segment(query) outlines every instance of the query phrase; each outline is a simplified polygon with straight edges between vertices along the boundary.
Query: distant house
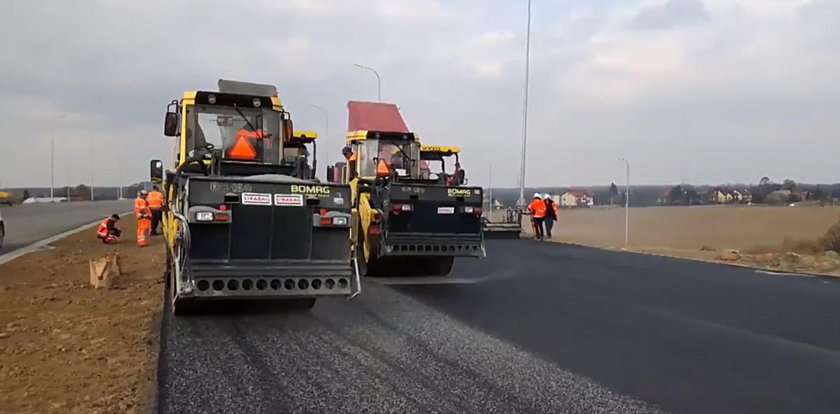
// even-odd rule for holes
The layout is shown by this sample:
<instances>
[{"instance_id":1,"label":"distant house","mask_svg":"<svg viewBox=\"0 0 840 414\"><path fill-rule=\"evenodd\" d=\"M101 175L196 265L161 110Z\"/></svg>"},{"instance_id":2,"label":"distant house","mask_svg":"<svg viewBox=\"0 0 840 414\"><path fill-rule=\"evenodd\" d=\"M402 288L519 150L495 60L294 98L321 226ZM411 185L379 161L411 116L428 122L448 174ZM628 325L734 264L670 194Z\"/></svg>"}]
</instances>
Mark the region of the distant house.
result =
<instances>
[{"instance_id":1,"label":"distant house","mask_svg":"<svg viewBox=\"0 0 840 414\"><path fill-rule=\"evenodd\" d=\"M709 192L707 198L709 202L716 204L729 204L733 202L735 198L732 192L724 189L715 188Z\"/></svg>"},{"instance_id":2,"label":"distant house","mask_svg":"<svg viewBox=\"0 0 840 414\"><path fill-rule=\"evenodd\" d=\"M728 189L714 188L707 195L707 199L710 203L719 204L733 204L748 203L752 201L752 195L748 189Z\"/></svg>"},{"instance_id":3,"label":"distant house","mask_svg":"<svg viewBox=\"0 0 840 414\"><path fill-rule=\"evenodd\" d=\"M671 203L671 193L674 188L675 187L669 187L662 193L660 195L657 201L659 204L666 205Z\"/></svg>"},{"instance_id":4,"label":"distant house","mask_svg":"<svg viewBox=\"0 0 840 414\"><path fill-rule=\"evenodd\" d=\"M594 202L593 196L587 190L569 190L560 196L560 206L566 208L589 207L593 206Z\"/></svg>"}]
</instances>

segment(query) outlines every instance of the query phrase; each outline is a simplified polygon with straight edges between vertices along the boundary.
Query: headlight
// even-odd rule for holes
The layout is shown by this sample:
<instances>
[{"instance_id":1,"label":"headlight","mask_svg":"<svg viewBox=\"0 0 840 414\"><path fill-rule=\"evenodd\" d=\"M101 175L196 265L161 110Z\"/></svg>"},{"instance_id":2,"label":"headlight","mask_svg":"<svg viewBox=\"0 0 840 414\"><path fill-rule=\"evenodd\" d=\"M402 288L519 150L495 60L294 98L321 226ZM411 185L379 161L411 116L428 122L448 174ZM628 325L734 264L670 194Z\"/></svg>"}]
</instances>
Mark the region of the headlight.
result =
<instances>
[{"instance_id":1,"label":"headlight","mask_svg":"<svg viewBox=\"0 0 840 414\"><path fill-rule=\"evenodd\" d=\"M463 208L465 213L470 213L470 214L474 212L474 207L471 206L467 206Z\"/></svg>"},{"instance_id":2,"label":"headlight","mask_svg":"<svg viewBox=\"0 0 840 414\"><path fill-rule=\"evenodd\" d=\"M259 108L261 105L261 100L258 98L254 98L252 101L252 103L255 108Z\"/></svg>"},{"instance_id":3,"label":"headlight","mask_svg":"<svg viewBox=\"0 0 840 414\"><path fill-rule=\"evenodd\" d=\"M349 223L347 217L333 217L332 220L332 224L334 225L341 226L345 226Z\"/></svg>"},{"instance_id":4,"label":"headlight","mask_svg":"<svg viewBox=\"0 0 840 414\"><path fill-rule=\"evenodd\" d=\"M207 100L208 98L208 103L212 105L216 103L216 96L212 94L209 94Z\"/></svg>"},{"instance_id":5,"label":"headlight","mask_svg":"<svg viewBox=\"0 0 840 414\"><path fill-rule=\"evenodd\" d=\"M213 212L197 212L195 217L196 221L200 221L204 222L213 221L214 217Z\"/></svg>"}]
</instances>

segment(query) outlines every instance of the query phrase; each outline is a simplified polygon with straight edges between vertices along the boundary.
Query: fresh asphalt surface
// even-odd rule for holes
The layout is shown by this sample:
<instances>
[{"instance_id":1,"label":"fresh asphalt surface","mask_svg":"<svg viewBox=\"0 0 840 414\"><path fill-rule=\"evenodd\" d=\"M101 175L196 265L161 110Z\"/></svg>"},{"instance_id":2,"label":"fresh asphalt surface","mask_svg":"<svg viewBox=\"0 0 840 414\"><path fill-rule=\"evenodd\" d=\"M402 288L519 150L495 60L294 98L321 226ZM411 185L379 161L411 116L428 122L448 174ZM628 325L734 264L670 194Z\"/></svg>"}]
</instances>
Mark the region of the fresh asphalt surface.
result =
<instances>
[{"instance_id":1,"label":"fresh asphalt surface","mask_svg":"<svg viewBox=\"0 0 840 414\"><path fill-rule=\"evenodd\" d=\"M840 283L825 278L765 274L746 269L524 240L488 241L488 259L458 262L452 278L476 283L388 286L367 282L361 296L352 301L321 300L309 314L262 313L164 318L158 392L159 413L400 412L505 413L526 412L627 412L746 413L838 412L840 405Z\"/></svg>"},{"instance_id":2,"label":"fresh asphalt surface","mask_svg":"<svg viewBox=\"0 0 840 414\"><path fill-rule=\"evenodd\" d=\"M7 253L35 242L78 227L115 213L122 213L132 209L132 200L122 200L120 201L74 202L54 203L37 203L0 207L0 211L6 227L6 235L4 245L0 250L0 254Z\"/></svg>"}]
</instances>

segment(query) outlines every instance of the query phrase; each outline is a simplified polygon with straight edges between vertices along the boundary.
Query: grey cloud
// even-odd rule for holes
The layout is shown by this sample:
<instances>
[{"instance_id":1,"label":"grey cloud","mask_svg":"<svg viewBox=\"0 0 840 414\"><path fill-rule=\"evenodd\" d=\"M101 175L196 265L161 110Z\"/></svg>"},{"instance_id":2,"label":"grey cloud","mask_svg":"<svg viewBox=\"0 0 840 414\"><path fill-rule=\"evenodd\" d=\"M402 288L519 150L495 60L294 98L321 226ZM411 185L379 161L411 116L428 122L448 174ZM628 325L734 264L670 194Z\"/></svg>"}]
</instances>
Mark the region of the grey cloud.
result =
<instances>
[{"instance_id":1,"label":"grey cloud","mask_svg":"<svg viewBox=\"0 0 840 414\"><path fill-rule=\"evenodd\" d=\"M680 26L708 22L710 18L702 0L668 0L664 3L650 6L640 9L629 23L629 27L638 30L665 30Z\"/></svg>"},{"instance_id":2,"label":"grey cloud","mask_svg":"<svg viewBox=\"0 0 840 414\"><path fill-rule=\"evenodd\" d=\"M188 89L214 88L218 77L275 83L298 128L322 130L323 114L308 105L313 102L329 110L331 135L322 134L318 153L337 161L345 127L347 99L376 99L375 77L351 65L356 61L379 69L384 99L400 104L409 125L431 143L459 145L464 149L462 160L474 183L485 184L489 165L493 164L495 185L515 186L519 163L524 45L524 7L501 1L439 2L447 13L441 18L395 19L376 14L376 1L350 0L326 2L323 8L296 9L304 0L282 4L269 0L234 3L225 1L67 2L13 0L0 16L3 57L0 61L0 177L5 185L43 185L50 180L44 168L31 168L34 159L48 162L49 136L56 126L58 172L69 170L70 181L86 180L89 149L96 143L97 180L102 183L127 183L145 177L148 158L167 158L169 141L161 135L161 118L166 103ZM831 154L840 152L836 123L826 116L838 101L820 90L832 91L831 67L813 58L835 50L825 45L806 53L780 40L774 68L795 74L797 61L825 71L788 79L744 71L745 65L758 72L770 65L744 57L744 50L763 21L750 21L731 31L742 37L733 47L731 32L715 27L725 51L713 48L693 53L692 72L734 72L712 87L694 78L674 80L666 76L627 102L589 100L585 90L571 91L553 87L581 64L595 58L589 40L610 29L603 16L610 16L613 1L603 1L603 8L567 27L568 17L546 4L536 7L532 57L528 184L601 184L619 180L624 171L614 161L619 154L632 159L638 182L667 183L685 175L709 183L752 179L756 166L772 163L789 168L777 174L818 181L830 176ZM636 17L650 29L710 20L701 2L672 1L663 7L641 10ZM582 78L598 82L633 81L632 72L590 73L599 67L594 64ZM514 32L511 42L477 47L475 40L488 32ZM502 65L500 77L477 77L471 71L478 62ZM792 151L786 142L794 136L803 148L821 148L811 153ZM12 145L16 137L29 132L25 149ZM69 113L60 123L45 118L48 113ZM711 169L695 160L718 159L720 167ZM18 125L39 125L37 135ZM789 107L771 102L796 102Z\"/></svg>"}]
</instances>

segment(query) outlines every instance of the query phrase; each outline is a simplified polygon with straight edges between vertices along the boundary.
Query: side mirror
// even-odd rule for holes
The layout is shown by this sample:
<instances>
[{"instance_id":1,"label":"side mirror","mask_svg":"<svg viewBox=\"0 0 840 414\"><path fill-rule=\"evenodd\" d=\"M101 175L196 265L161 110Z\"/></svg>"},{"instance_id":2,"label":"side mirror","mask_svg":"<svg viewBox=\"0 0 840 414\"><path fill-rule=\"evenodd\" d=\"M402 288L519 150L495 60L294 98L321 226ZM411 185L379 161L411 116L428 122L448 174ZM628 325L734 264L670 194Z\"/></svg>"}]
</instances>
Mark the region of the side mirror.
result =
<instances>
[{"instance_id":1,"label":"side mirror","mask_svg":"<svg viewBox=\"0 0 840 414\"><path fill-rule=\"evenodd\" d=\"M177 136L179 120L179 115L175 112L167 112L165 116L164 131L164 135L171 137Z\"/></svg>"},{"instance_id":2,"label":"side mirror","mask_svg":"<svg viewBox=\"0 0 840 414\"><path fill-rule=\"evenodd\" d=\"M150 163L150 177L152 182L157 183L162 183L163 179L163 165L162 161L158 160L152 160Z\"/></svg>"},{"instance_id":3,"label":"side mirror","mask_svg":"<svg viewBox=\"0 0 840 414\"><path fill-rule=\"evenodd\" d=\"M283 119L282 122L283 136L283 140L286 141L292 138L294 133L294 129L293 124L291 119Z\"/></svg>"}]
</instances>

